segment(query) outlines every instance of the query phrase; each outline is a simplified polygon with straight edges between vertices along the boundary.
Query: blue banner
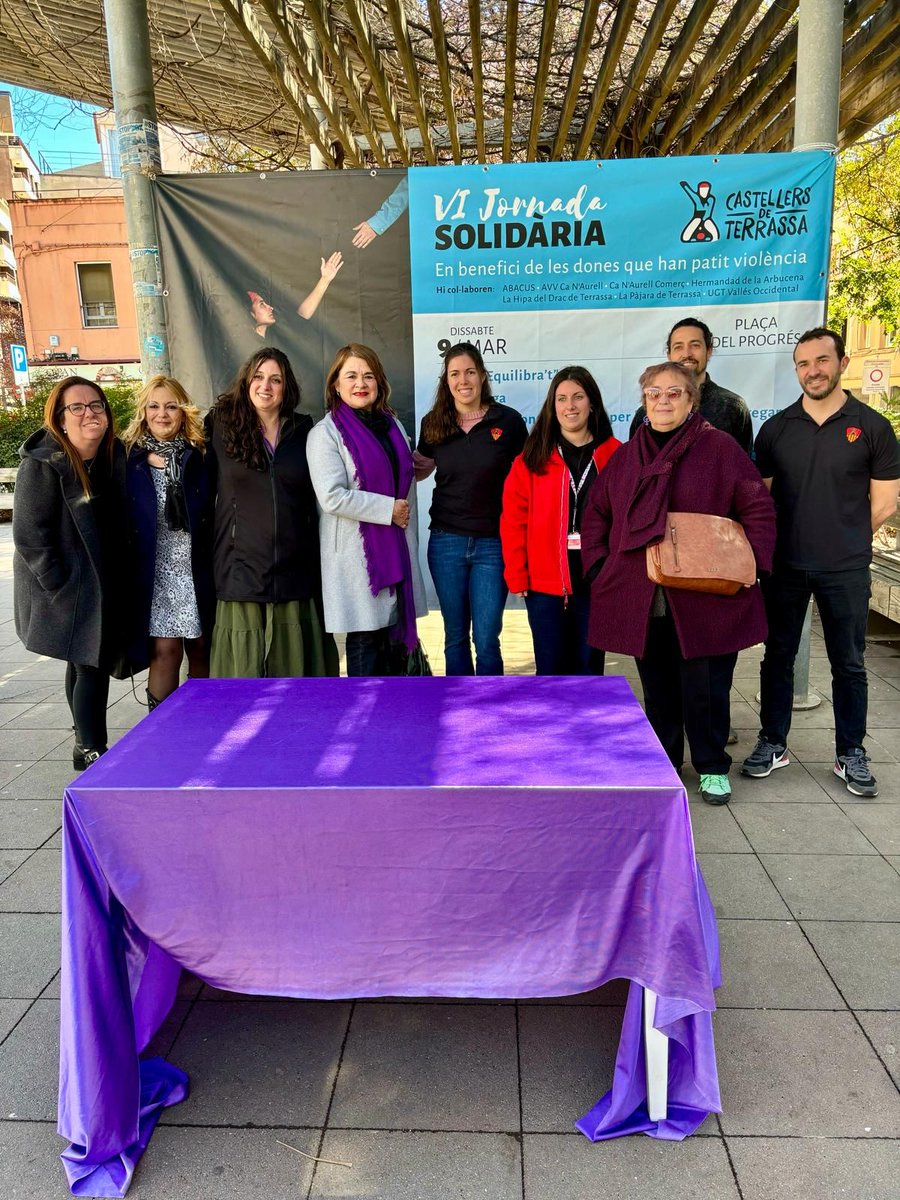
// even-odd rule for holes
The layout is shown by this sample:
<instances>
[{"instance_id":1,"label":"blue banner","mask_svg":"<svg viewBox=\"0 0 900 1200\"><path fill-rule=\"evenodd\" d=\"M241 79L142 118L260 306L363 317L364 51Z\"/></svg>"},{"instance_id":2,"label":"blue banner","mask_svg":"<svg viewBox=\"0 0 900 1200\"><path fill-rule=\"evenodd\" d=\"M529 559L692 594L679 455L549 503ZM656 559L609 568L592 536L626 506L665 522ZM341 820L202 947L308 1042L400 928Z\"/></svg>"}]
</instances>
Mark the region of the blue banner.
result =
<instances>
[{"instance_id":1,"label":"blue banner","mask_svg":"<svg viewBox=\"0 0 900 1200\"><path fill-rule=\"evenodd\" d=\"M624 160L618 161L419 168L409 174L413 313L498 312L511 309L640 308L717 303L757 304L762 300L820 300L824 299L835 164L831 153L813 153Z\"/></svg>"},{"instance_id":2,"label":"blue banner","mask_svg":"<svg viewBox=\"0 0 900 1200\"><path fill-rule=\"evenodd\" d=\"M597 378L614 425L625 429L639 402L637 379L644 367L665 358L668 330L684 316L698 316L710 326L715 340L709 375L747 400L756 426L799 394L791 357L797 338L824 318L835 161L829 152L424 168L408 172L416 405L420 414L430 405L442 353L453 343L469 339L481 348L497 396L533 420L556 370L573 362L587 367Z\"/></svg>"}]
</instances>

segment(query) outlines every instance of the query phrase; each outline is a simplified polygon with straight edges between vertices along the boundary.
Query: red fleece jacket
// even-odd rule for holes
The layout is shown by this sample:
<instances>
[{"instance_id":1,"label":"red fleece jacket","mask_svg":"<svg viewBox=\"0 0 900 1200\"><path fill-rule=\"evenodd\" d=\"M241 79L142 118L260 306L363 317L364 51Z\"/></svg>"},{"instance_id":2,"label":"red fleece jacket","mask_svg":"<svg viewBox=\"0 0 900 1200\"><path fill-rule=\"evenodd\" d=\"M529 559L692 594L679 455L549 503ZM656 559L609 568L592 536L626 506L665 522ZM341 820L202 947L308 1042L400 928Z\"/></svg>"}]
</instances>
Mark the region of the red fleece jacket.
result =
<instances>
[{"instance_id":1,"label":"red fleece jacket","mask_svg":"<svg viewBox=\"0 0 900 1200\"><path fill-rule=\"evenodd\" d=\"M535 474L526 467L521 455L515 459L505 484L500 529L504 563L504 577L509 590L514 593L533 591L559 596L572 594L566 542L569 511L569 475L559 451L554 448L544 474ZM598 472L602 472L610 458L622 443L611 437L597 446L592 456Z\"/></svg>"}]
</instances>

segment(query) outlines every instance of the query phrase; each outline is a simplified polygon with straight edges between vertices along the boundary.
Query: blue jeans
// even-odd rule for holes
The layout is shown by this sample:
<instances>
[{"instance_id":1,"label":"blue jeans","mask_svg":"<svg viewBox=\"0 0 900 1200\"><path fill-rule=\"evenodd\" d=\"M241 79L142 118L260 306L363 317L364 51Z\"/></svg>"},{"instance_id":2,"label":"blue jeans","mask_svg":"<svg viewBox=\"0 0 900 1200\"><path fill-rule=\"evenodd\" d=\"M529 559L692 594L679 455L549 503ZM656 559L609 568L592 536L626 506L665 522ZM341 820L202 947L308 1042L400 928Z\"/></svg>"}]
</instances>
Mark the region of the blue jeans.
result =
<instances>
[{"instance_id":1,"label":"blue jeans","mask_svg":"<svg viewBox=\"0 0 900 1200\"><path fill-rule=\"evenodd\" d=\"M794 663L811 594L815 599L831 669L836 755L843 755L853 748L865 746L867 707L867 681L864 657L870 590L868 567L830 572L809 572L778 566L762 584L769 628L761 668L761 736L775 744L786 745L792 717Z\"/></svg>"},{"instance_id":2,"label":"blue jeans","mask_svg":"<svg viewBox=\"0 0 900 1200\"><path fill-rule=\"evenodd\" d=\"M448 676L503 675L503 665L500 648L500 635L507 590L503 577L503 562L500 538L472 537L432 529L429 540L427 556L445 628L445 671ZM477 667L473 668L470 630L474 641Z\"/></svg>"},{"instance_id":3,"label":"blue jeans","mask_svg":"<svg viewBox=\"0 0 900 1200\"><path fill-rule=\"evenodd\" d=\"M587 642L590 598L587 593L570 596L566 605L562 596L528 591L526 598L526 605L533 642L537 675L602 675L604 671L604 652L589 646Z\"/></svg>"}]
</instances>

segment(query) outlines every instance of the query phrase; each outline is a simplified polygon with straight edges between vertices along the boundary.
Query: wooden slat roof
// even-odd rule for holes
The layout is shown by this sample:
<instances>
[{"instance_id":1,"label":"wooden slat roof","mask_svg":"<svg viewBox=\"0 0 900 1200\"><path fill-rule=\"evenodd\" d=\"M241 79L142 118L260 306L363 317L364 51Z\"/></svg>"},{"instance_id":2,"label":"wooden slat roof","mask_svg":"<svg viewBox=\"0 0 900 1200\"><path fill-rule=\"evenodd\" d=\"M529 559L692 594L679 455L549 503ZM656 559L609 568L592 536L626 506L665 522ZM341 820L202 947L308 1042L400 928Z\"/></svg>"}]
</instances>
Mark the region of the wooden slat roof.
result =
<instances>
[{"instance_id":1,"label":"wooden slat roof","mask_svg":"<svg viewBox=\"0 0 900 1200\"><path fill-rule=\"evenodd\" d=\"M781 150L791 146L796 65L798 0L761 3L756 0L584 0L509 0L483 5L474 0L149 0L149 20L159 120L207 133L222 161L253 167L303 166L313 142L331 165L376 166L462 161L531 160ZM97 0L5 0L0 9L0 74L10 82L105 106L112 104L102 4ZM846 146L900 107L900 0L853 0L845 5L839 145Z\"/></svg>"}]
</instances>

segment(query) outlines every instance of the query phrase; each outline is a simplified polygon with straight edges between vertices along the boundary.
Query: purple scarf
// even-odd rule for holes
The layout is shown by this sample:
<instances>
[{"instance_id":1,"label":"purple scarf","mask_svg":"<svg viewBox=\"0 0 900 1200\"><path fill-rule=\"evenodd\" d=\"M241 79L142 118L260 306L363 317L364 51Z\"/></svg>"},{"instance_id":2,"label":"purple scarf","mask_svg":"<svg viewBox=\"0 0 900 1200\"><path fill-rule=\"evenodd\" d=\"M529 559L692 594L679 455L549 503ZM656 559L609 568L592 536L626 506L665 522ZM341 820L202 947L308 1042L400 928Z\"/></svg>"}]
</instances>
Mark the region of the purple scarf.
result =
<instances>
[{"instance_id":1,"label":"purple scarf","mask_svg":"<svg viewBox=\"0 0 900 1200\"><path fill-rule=\"evenodd\" d=\"M674 471L678 463L710 425L696 413L691 413L677 434L659 448L647 426L641 425L633 438L639 465L636 481L625 515L626 529L621 544L623 551L638 549L661 539L664 535L669 506L669 494Z\"/></svg>"},{"instance_id":2,"label":"purple scarf","mask_svg":"<svg viewBox=\"0 0 900 1200\"><path fill-rule=\"evenodd\" d=\"M398 466L398 480L395 488L393 465L378 438L346 403L338 403L332 411L332 419L355 466L355 479L361 490L406 500L413 480L413 459L407 440L392 416L388 413L388 436L396 455ZM374 597L387 586L397 595L399 615L397 624L391 627L391 640L403 643L409 652L414 651L418 643L411 563L405 531L393 523L387 526L365 521L359 521L370 588Z\"/></svg>"}]
</instances>

